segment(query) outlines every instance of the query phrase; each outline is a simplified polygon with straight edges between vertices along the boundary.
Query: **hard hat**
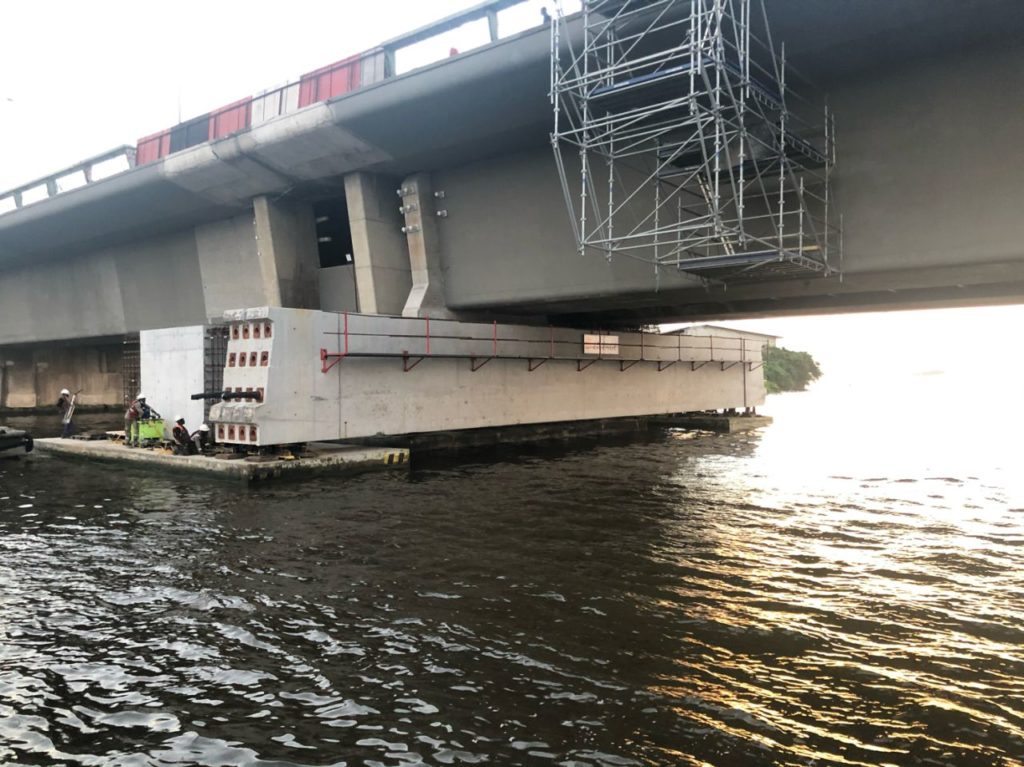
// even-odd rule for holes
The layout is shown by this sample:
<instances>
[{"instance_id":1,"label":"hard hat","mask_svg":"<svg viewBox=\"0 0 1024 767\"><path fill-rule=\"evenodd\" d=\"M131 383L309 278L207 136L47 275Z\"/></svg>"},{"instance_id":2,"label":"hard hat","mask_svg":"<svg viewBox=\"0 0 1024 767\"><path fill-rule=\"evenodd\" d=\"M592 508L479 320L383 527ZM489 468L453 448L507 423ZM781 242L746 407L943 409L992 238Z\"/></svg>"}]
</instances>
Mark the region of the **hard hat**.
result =
<instances>
[{"instance_id":1,"label":"hard hat","mask_svg":"<svg viewBox=\"0 0 1024 767\"><path fill-rule=\"evenodd\" d=\"M63 388L60 393L63 395L68 395L71 393L70 392L67 388Z\"/></svg>"},{"instance_id":2,"label":"hard hat","mask_svg":"<svg viewBox=\"0 0 1024 767\"><path fill-rule=\"evenodd\" d=\"M139 392L136 398L136 399L141 400L147 399L146 398L145 393Z\"/></svg>"},{"instance_id":3,"label":"hard hat","mask_svg":"<svg viewBox=\"0 0 1024 767\"><path fill-rule=\"evenodd\" d=\"M179 414L175 416L174 421L176 422L180 422L185 420L184 416Z\"/></svg>"},{"instance_id":4,"label":"hard hat","mask_svg":"<svg viewBox=\"0 0 1024 767\"><path fill-rule=\"evenodd\" d=\"M209 426L205 423L204 423L200 425L199 430L200 431L204 432L208 432L210 430Z\"/></svg>"}]
</instances>

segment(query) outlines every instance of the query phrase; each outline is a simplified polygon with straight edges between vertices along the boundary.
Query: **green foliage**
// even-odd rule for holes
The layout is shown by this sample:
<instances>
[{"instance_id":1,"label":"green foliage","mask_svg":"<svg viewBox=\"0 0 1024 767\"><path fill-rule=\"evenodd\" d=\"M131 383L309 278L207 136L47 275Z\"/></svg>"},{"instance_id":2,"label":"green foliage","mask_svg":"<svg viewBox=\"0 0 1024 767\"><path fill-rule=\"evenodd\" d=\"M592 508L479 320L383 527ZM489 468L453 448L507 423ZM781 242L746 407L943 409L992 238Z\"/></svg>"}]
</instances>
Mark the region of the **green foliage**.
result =
<instances>
[{"instance_id":1,"label":"green foliage","mask_svg":"<svg viewBox=\"0 0 1024 767\"><path fill-rule=\"evenodd\" d=\"M816 361L806 352L793 351L780 347L765 346L764 351L764 376L768 393L787 391L803 391L809 383L819 379L822 373Z\"/></svg>"}]
</instances>

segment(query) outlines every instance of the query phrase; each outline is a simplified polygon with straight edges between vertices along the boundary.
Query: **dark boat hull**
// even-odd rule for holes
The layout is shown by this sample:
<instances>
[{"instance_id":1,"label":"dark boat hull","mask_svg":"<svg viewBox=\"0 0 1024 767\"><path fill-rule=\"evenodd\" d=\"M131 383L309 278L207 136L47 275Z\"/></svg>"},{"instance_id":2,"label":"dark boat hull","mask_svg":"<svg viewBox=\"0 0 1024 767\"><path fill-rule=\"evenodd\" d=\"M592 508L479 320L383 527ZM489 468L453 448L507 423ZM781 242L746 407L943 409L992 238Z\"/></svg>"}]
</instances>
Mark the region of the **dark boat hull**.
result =
<instances>
[{"instance_id":1,"label":"dark boat hull","mask_svg":"<svg viewBox=\"0 0 1024 767\"><path fill-rule=\"evenodd\" d=\"M34 444L31 435L26 431L4 427L0 426L0 458L11 457L17 457L32 452Z\"/></svg>"}]
</instances>

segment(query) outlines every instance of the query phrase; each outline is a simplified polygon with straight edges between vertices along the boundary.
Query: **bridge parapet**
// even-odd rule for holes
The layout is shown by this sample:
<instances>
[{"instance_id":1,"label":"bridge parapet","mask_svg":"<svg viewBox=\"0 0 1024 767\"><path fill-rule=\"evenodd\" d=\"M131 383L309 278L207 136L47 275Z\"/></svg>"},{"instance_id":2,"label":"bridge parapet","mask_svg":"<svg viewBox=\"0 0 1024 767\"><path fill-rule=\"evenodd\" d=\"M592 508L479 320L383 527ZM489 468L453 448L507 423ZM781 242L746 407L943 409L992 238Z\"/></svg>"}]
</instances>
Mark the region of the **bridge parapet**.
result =
<instances>
[{"instance_id":1,"label":"bridge parapet","mask_svg":"<svg viewBox=\"0 0 1024 767\"><path fill-rule=\"evenodd\" d=\"M39 193L44 195L38 199L53 197L62 192L88 184L135 167L137 158L135 146L123 145L93 156L53 173L14 188L0 194L0 214L12 210L18 209L36 200Z\"/></svg>"}]
</instances>

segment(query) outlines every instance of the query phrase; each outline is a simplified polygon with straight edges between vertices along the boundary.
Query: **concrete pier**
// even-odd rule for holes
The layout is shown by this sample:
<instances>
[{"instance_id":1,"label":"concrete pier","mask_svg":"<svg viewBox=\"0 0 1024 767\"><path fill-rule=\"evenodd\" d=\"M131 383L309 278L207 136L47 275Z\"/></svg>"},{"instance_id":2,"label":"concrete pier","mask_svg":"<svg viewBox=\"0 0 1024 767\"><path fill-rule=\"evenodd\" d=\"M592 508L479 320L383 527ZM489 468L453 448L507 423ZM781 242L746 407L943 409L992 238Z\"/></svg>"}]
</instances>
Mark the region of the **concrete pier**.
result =
<instances>
[{"instance_id":1,"label":"concrete pier","mask_svg":"<svg viewBox=\"0 0 1024 767\"><path fill-rule=\"evenodd\" d=\"M152 470L204 474L209 477L254 482L280 477L321 473L344 474L386 469L406 469L409 462L409 450L402 448L314 443L296 457L288 460L274 457L256 457L228 459L209 456L177 456L163 449L127 448L121 443L104 440L86 440L49 438L35 441L36 451L56 456L136 466Z\"/></svg>"}]
</instances>

